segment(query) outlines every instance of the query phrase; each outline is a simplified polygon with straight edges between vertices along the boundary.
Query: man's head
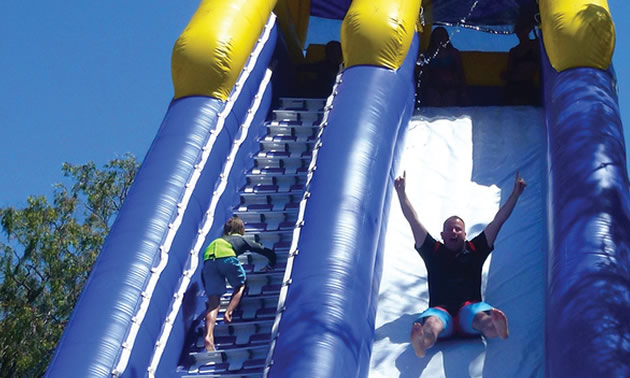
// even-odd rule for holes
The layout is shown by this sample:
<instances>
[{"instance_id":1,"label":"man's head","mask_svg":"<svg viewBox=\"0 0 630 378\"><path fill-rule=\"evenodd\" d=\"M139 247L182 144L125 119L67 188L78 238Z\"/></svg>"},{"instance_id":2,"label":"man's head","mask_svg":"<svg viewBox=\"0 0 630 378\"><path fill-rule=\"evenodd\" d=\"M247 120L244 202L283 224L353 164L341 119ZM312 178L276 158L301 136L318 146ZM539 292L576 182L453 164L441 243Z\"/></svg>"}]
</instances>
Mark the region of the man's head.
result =
<instances>
[{"instance_id":1,"label":"man's head","mask_svg":"<svg viewBox=\"0 0 630 378\"><path fill-rule=\"evenodd\" d=\"M235 234L244 235L245 233L245 229L243 221L236 215L227 220L227 221L224 226L223 234L226 235Z\"/></svg>"},{"instance_id":2,"label":"man's head","mask_svg":"<svg viewBox=\"0 0 630 378\"><path fill-rule=\"evenodd\" d=\"M445 220L443 226L443 230L440 234L444 242L444 244L449 250L458 251L462 249L464 245L466 239L465 224L461 218L457 216L451 216Z\"/></svg>"}]
</instances>

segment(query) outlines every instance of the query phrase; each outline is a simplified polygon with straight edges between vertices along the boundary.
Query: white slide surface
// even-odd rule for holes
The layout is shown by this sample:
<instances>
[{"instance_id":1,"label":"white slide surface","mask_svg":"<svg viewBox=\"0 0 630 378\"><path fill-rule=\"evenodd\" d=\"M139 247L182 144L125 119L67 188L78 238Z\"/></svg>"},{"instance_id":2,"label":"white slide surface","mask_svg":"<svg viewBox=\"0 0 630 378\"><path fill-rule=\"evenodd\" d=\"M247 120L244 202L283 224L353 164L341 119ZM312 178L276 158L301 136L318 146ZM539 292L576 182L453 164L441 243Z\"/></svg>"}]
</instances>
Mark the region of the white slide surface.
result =
<instances>
[{"instance_id":1,"label":"white slide surface","mask_svg":"<svg viewBox=\"0 0 630 378\"><path fill-rule=\"evenodd\" d=\"M374 342L369 377L544 377L544 325L547 253L546 220L546 144L542 109L529 107L486 107L481 108L428 108L415 115L409 125L399 167L399 174L406 170L408 195L421 221L433 237L439 240L443 222L448 216L458 215L464 219L469 239L480 233L512 191L515 174L518 170L528 184L514 211L499 233L494 249L484 266L482 294L485 301L505 312L509 320L510 334L508 340L475 338L440 341L421 359L416 356L409 342L410 325L428 305L426 270L419 254L415 251L412 233L400 209L397 196L393 194L386 239Z\"/></svg>"}]
</instances>

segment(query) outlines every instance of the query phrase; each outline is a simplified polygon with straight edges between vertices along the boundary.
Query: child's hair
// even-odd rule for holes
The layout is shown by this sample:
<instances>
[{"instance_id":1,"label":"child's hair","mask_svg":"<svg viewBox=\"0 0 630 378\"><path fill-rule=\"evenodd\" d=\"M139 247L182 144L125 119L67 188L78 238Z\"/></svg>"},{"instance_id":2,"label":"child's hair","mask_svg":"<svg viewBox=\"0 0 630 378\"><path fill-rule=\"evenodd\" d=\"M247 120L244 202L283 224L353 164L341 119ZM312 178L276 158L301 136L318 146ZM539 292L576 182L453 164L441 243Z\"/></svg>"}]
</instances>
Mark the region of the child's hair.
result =
<instances>
[{"instance_id":1,"label":"child's hair","mask_svg":"<svg viewBox=\"0 0 630 378\"><path fill-rule=\"evenodd\" d=\"M245 233L245 228L242 219L235 215L234 216L227 220L224 226L223 234L226 235L235 234L244 235Z\"/></svg>"}]
</instances>

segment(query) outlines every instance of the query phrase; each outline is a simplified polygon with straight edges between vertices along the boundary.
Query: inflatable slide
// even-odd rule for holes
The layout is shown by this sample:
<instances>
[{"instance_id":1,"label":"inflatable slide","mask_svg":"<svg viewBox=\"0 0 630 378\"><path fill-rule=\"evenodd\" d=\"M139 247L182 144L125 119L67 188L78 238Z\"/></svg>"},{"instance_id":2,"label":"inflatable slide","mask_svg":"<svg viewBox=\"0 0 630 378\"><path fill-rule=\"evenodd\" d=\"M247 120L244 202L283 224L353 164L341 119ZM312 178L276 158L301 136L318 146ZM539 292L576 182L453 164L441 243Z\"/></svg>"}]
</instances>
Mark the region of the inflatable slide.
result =
<instances>
[{"instance_id":1,"label":"inflatable slide","mask_svg":"<svg viewBox=\"0 0 630 378\"><path fill-rule=\"evenodd\" d=\"M630 236L630 209L624 145L611 58L614 48L614 26L605 0L469 0L204 0L176 42L172 57L174 97L100 254L46 372L48 377L391 377L480 377L595 377L630 375ZM466 219L470 236L481 231L507 197L517 170L529 184L485 266L482 289L485 300L504 310L510 319L510 338L504 341L476 338L438 343L423 360L416 357L408 341L411 321L427 307L426 275L393 192L393 179L406 170L413 200L430 232L437 237L442 219L456 212ZM434 25L466 27L493 32L512 32L520 18L539 20L541 105L533 106L426 107L415 101L417 61ZM231 324L224 320L224 307L230 296L224 296L215 331L216 352L205 352L203 339L206 298L201 276L204 248L221 233L223 222L235 213L245 221L247 237L275 250L279 262L269 271L263 258L247 253L239 257L248 275L246 292ZM310 16L342 20L340 42L344 65L335 65L324 98L311 98L325 80L310 68L324 66L326 47L305 46ZM465 62L467 84L485 94L498 92L497 82L488 84L487 77L498 78L495 55L469 52Z\"/></svg>"}]
</instances>

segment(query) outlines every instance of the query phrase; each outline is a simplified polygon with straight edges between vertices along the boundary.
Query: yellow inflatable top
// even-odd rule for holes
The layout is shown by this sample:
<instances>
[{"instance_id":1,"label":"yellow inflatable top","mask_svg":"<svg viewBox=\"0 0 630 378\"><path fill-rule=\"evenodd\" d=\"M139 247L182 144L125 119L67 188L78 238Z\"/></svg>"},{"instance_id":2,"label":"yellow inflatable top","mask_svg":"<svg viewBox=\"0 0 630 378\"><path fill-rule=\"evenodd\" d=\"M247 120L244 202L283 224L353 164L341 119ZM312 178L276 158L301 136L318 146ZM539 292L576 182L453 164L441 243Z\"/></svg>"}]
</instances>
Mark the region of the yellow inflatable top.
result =
<instances>
[{"instance_id":1,"label":"yellow inflatable top","mask_svg":"<svg viewBox=\"0 0 630 378\"><path fill-rule=\"evenodd\" d=\"M590 67L602 69L607 69L610 65L615 43L615 29L606 0L540 0L539 4L541 16L541 25L546 51L552 65L558 72L571 68L582 67Z\"/></svg>"},{"instance_id":2,"label":"yellow inflatable top","mask_svg":"<svg viewBox=\"0 0 630 378\"><path fill-rule=\"evenodd\" d=\"M198 95L208 96L226 100L258 39L276 3L276 0L202 0L199 7L186 28L177 40L173 49L171 65L172 77L175 90L175 98Z\"/></svg>"},{"instance_id":3,"label":"yellow inflatable top","mask_svg":"<svg viewBox=\"0 0 630 378\"><path fill-rule=\"evenodd\" d=\"M394 69L399 68L404 60L416 30L416 22L419 14L421 0L354 0L350 6L341 26L341 42L345 66L346 68L358 65L374 65Z\"/></svg>"}]
</instances>

